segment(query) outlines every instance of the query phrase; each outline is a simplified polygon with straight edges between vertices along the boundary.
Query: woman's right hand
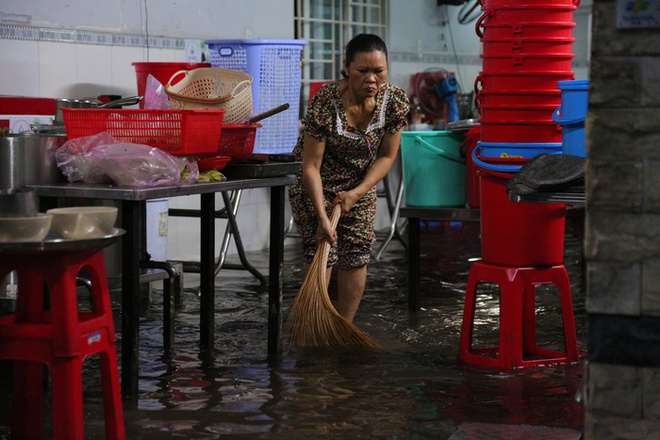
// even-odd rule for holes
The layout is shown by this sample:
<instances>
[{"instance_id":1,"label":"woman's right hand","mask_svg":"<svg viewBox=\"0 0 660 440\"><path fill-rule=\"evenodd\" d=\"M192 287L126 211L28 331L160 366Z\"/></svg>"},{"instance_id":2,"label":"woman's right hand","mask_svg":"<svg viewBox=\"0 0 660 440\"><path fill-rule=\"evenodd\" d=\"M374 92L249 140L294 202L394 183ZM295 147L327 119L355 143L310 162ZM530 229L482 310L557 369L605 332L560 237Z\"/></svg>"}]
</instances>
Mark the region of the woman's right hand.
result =
<instances>
[{"instance_id":1,"label":"woman's right hand","mask_svg":"<svg viewBox=\"0 0 660 440\"><path fill-rule=\"evenodd\" d=\"M335 230L333 230L331 221L326 215L323 220L319 219L316 234L316 239L317 245L321 244L323 240L327 241L332 245L336 244L336 239L337 235Z\"/></svg>"}]
</instances>

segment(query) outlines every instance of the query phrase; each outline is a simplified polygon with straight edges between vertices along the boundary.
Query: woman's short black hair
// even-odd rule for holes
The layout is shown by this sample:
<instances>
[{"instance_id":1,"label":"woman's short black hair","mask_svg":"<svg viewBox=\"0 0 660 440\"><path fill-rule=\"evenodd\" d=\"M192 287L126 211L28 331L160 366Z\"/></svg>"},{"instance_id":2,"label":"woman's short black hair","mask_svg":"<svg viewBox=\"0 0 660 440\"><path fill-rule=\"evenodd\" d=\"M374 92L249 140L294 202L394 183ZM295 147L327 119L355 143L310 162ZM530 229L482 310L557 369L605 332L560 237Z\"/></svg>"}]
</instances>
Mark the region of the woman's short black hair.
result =
<instances>
[{"instance_id":1,"label":"woman's short black hair","mask_svg":"<svg viewBox=\"0 0 660 440\"><path fill-rule=\"evenodd\" d=\"M350 40L346 46L346 54L345 58L347 67L354 60L357 53L377 51L384 52L387 61L388 56L386 44L378 35L361 33ZM346 73L342 70L342 75L346 77Z\"/></svg>"}]
</instances>

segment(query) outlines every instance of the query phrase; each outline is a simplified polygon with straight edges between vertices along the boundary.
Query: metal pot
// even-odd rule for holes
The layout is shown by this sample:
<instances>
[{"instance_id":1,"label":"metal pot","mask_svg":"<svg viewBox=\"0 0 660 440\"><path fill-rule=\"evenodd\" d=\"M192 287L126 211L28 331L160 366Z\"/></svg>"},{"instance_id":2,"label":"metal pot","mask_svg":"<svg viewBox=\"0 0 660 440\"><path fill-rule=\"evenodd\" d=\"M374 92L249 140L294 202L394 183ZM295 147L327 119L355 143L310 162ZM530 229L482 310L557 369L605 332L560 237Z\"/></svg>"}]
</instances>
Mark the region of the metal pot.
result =
<instances>
[{"instance_id":1,"label":"metal pot","mask_svg":"<svg viewBox=\"0 0 660 440\"><path fill-rule=\"evenodd\" d=\"M29 217L36 216L38 212L38 199L35 191L31 189L23 188L0 190L0 217Z\"/></svg>"},{"instance_id":2,"label":"metal pot","mask_svg":"<svg viewBox=\"0 0 660 440\"><path fill-rule=\"evenodd\" d=\"M98 100L83 100L62 98L56 99L56 113L54 123L57 124L64 124L61 108L118 108L124 105L133 105L139 103L143 96L133 96L131 97L123 98L105 103L105 104Z\"/></svg>"},{"instance_id":3,"label":"metal pot","mask_svg":"<svg viewBox=\"0 0 660 440\"><path fill-rule=\"evenodd\" d=\"M0 137L0 189L13 189L20 188L26 185L65 182L66 178L57 167L55 156L56 151L67 139L65 134L44 134L27 131L20 134Z\"/></svg>"}]
</instances>

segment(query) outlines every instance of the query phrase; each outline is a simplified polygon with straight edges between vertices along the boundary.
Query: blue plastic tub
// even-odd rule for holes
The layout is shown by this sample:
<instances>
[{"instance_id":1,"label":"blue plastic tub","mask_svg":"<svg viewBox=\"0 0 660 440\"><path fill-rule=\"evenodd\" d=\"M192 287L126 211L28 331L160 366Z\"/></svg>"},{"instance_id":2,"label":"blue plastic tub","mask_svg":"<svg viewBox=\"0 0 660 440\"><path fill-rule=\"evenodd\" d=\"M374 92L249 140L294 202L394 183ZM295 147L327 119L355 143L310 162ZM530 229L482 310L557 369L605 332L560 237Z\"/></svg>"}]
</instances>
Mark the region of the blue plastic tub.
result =
<instances>
[{"instance_id":1,"label":"blue plastic tub","mask_svg":"<svg viewBox=\"0 0 660 440\"><path fill-rule=\"evenodd\" d=\"M460 146L463 136L449 131L408 131L402 133L401 147L404 188L404 200L406 205L418 207L449 207L464 206L467 202L467 180L466 161L460 152Z\"/></svg>"},{"instance_id":2,"label":"blue plastic tub","mask_svg":"<svg viewBox=\"0 0 660 440\"><path fill-rule=\"evenodd\" d=\"M588 107L588 98L589 80L573 80L571 81L558 81L557 84L561 92L561 104L556 112L557 118L556 122L563 125L584 121Z\"/></svg>"},{"instance_id":3,"label":"blue plastic tub","mask_svg":"<svg viewBox=\"0 0 660 440\"><path fill-rule=\"evenodd\" d=\"M558 81L558 86L561 91L561 106L556 109L552 116L554 122L558 124L562 127L562 150L563 154L569 154L584 157L586 157L585 132L585 120L588 109L588 90L589 84L588 80L575 80L573 81Z\"/></svg>"}]
</instances>

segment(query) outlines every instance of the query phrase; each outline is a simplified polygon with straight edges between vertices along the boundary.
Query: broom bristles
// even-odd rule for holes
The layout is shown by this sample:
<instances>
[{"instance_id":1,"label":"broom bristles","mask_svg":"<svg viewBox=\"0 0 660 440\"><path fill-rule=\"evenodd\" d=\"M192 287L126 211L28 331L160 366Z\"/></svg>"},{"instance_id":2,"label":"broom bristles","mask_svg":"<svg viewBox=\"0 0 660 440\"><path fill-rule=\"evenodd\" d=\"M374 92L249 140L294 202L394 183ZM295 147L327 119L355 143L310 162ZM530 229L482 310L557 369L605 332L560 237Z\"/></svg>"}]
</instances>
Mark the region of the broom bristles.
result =
<instances>
[{"instance_id":1,"label":"broom bristles","mask_svg":"<svg viewBox=\"0 0 660 440\"><path fill-rule=\"evenodd\" d=\"M285 330L289 335L289 342L295 346L304 347L337 346L356 346L378 351L383 351L383 347L338 313L332 304L328 294L326 274L327 263L331 245L325 240L319 246L306 277L290 311L286 324ZM333 230L336 227L340 212L340 206L336 205L332 215Z\"/></svg>"}]
</instances>

